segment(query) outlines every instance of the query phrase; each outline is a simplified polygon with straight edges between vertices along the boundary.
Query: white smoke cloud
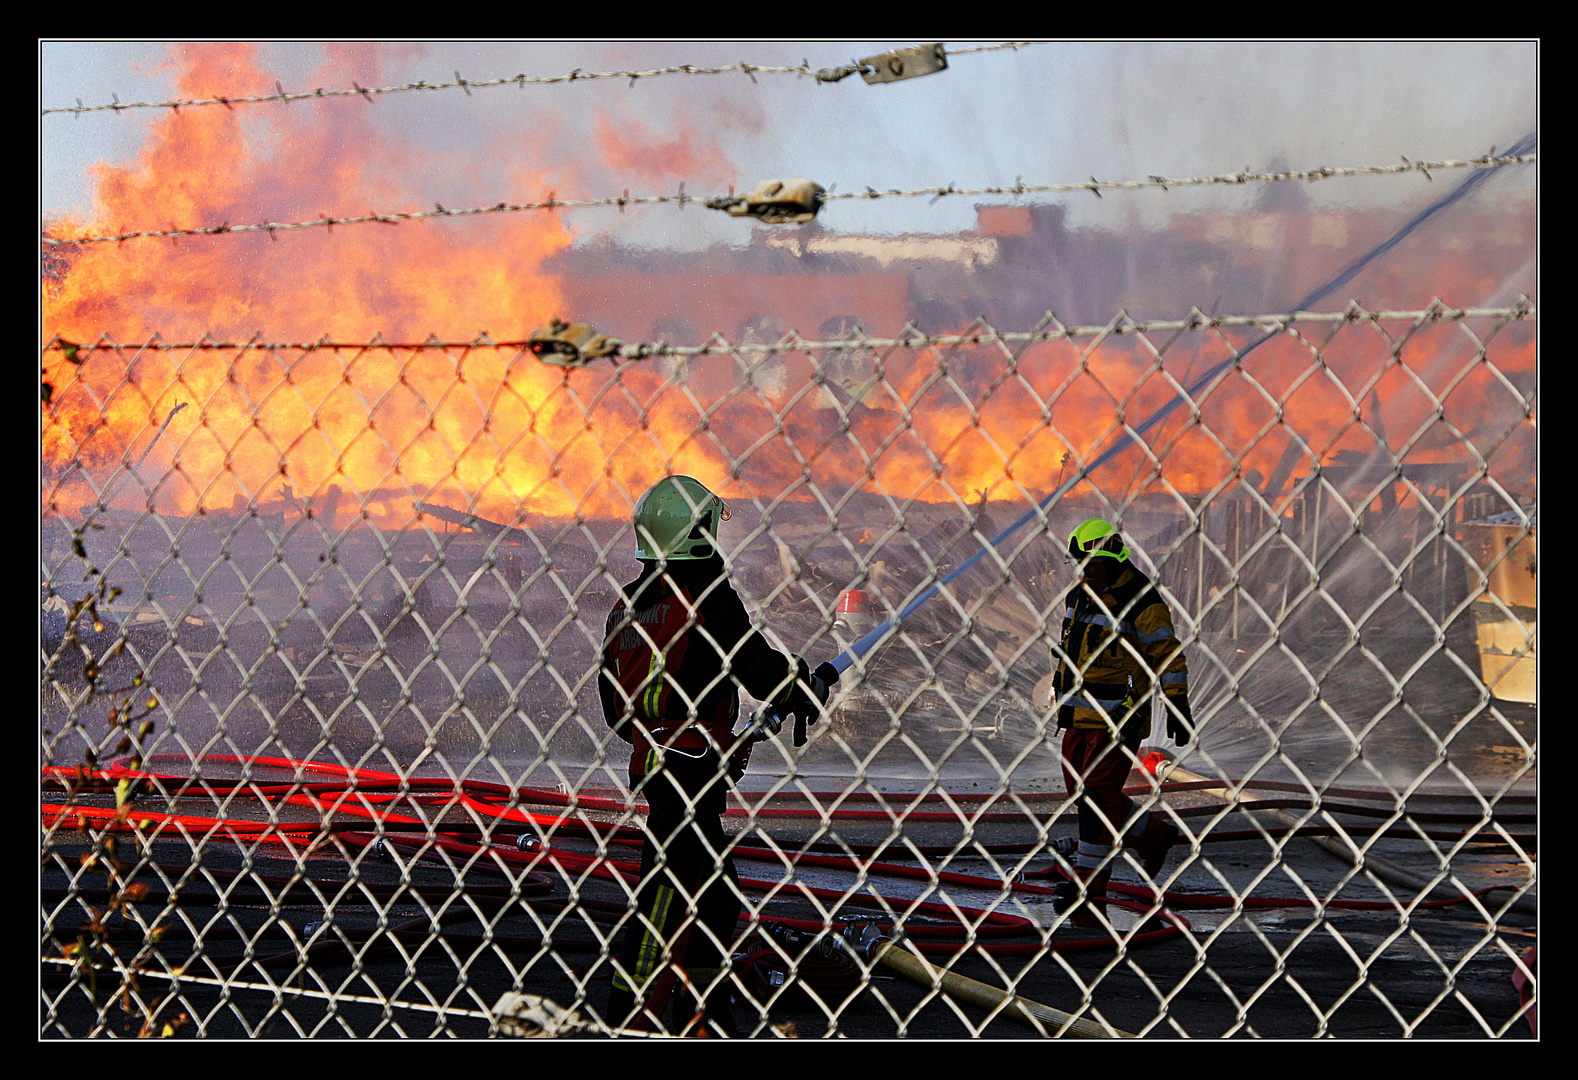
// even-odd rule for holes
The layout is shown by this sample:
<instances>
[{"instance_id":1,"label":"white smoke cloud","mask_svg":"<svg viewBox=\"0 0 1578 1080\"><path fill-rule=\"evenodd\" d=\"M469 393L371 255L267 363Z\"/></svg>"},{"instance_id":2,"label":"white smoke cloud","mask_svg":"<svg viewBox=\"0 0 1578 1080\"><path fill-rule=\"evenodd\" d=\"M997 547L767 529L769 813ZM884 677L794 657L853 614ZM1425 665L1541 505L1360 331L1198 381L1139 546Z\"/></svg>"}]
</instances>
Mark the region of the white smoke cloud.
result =
<instances>
[{"instance_id":1,"label":"white smoke cloud","mask_svg":"<svg viewBox=\"0 0 1578 1080\"><path fill-rule=\"evenodd\" d=\"M548 164L576 193L593 197L674 190L678 183L610 169L595 140L599 119L662 139L685 133L717 148L743 187L766 177L805 175L841 190L1040 183L1219 173L1283 163L1292 168L1475 156L1535 129L1537 107L1536 42L1322 42L1073 42L954 57L947 73L895 84L868 86L855 76L830 86L782 75L675 76L538 86L391 95L369 103L343 98L333 108L370 108L381 125L429 156L431 198L449 205L539 196L515 187L514 168ZM507 76L735 63L830 66L911 42L822 42L454 43L385 45L381 75L389 83ZM173 92L172 71L159 63L160 47L129 43L45 43L40 56L44 107L165 98ZM87 167L96 160L126 161L154 111L43 117L41 207L46 218L88 204ZM582 211L571 220L583 238L614 230L625 243L668 248L745 241L750 226L698 208L659 207L641 211ZM1250 205L1256 190L1218 189L1061 196L1074 226L1156 225L1170 213ZM947 232L972 226L976 199L843 201L823 211L824 226L844 231ZM1306 188L1318 202L1362 206L1400 204L1423 197L1423 177L1327 181ZM324 48L309 43L269 43L260 54L288 91L302 91ZM255 105L260 123L293 122L314 105ZM687 191L708 195L716 182L687 184Z\"/></svg>"}]
</instances>

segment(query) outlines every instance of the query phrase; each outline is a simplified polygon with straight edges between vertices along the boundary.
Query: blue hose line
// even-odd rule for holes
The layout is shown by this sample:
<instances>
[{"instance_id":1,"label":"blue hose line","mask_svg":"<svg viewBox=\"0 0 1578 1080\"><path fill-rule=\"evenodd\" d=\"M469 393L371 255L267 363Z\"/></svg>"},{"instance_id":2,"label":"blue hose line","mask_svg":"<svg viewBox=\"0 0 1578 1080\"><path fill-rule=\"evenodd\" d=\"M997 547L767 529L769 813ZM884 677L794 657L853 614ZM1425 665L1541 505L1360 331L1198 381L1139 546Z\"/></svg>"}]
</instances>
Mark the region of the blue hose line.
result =
<instances>
[{"instance_id":1,"label":"blue hose line","mask_svg":"<svg viewBox=\"0 0 1578 1080\"><path fill-rule=\"evenodd\" d=\"M990 542L990 548L983 548L908 604L895 616L885 621L830 661L841 674L878 644L891 630L992 550L1001 547L1011 536L1085 479L1090 473L1134 444L1136 438L1150 431L1225 371L1282 330L1268 331L1233 356L1209 369L1186 390L1184 398L1175 398L1092 461L1080 475L1064 483ZM1293 306L1292 312L1304 311L1346 284L1376 259L1391 251L1427 220L1476 189L1503 165L1476 170L1450 193L1415 216L1388 239L1353 262ZM1504 153L1513 158L1531 152L1536 144L1536 135L1530 132Z\"/></svg>"}]
</instances>

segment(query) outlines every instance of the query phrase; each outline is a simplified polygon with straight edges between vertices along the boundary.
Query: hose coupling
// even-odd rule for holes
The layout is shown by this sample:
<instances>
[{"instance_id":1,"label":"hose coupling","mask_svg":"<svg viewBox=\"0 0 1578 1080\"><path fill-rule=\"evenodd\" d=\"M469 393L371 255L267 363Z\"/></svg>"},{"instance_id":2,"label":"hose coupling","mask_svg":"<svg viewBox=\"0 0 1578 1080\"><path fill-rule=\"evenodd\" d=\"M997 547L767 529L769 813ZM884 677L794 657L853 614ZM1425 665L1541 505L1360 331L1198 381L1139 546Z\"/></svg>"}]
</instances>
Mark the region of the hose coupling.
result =
<instances>
[{"instance_id":1,"label":"hose coupling","mask_svg":"<svg viewBox=\"0 0 1578 1080\"><path fill-rule=\"evenodd\" d=\"M897 932L891 929L885 933L872 924L851 924L845 928L843 934L844 940L849 949L868 963L874 961L879 946L883 943L899 940Z\"/></svg>"}]
</instances>

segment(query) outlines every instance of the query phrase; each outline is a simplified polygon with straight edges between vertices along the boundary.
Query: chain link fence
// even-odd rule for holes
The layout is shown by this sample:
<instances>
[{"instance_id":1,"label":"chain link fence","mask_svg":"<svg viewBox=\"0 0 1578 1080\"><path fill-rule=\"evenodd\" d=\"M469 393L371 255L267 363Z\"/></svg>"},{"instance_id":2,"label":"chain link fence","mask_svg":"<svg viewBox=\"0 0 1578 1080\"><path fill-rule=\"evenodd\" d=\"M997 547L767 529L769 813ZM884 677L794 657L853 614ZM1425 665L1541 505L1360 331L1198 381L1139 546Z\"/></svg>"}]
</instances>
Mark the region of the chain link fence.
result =
<instances>
[{"instance_id":1,"label":"chain link fence","mask_svg":"<svg viewBox=\"0 0 1578 1080\"><path fill-rule=\"evenodd\" d=\"M651 931L634 909L646 803L597 699L607 614L638 569L630 513L641 493L666 474L696 476L731 507L721 538L730 581L772 646L811 665L844 654L850 663L803 747L783 735L759 744L723 815L727 839L700 889L725 888L742 910L722 968L690 970L658 940L673 1007L630 1034L696 1034L700 999L730 993L741 1032L764 1036L1508 1036L1531 1024L1536 800L1535 322L1532 305L1511 308L1253 317L1001 333L980 323L954 335L643 347L639 359L550 368L519 343L96 343L47 345L41 540L42 1031L45 1036L601 1035L624 1022L605 1009L623 935ZM1100 929L1075 927L1052 896L1073 871L1078 809L1063 786L1054 669L1077 572L1065 559L1068 532L1090 516L1113 521L1169 608L1187 664L1197 738L1176 746L1158 709L1125 791L1181 832L1156 880L1120 845ZM697 894L678 896L688 934L704 935Z\"/></svg>"}]
</instances>

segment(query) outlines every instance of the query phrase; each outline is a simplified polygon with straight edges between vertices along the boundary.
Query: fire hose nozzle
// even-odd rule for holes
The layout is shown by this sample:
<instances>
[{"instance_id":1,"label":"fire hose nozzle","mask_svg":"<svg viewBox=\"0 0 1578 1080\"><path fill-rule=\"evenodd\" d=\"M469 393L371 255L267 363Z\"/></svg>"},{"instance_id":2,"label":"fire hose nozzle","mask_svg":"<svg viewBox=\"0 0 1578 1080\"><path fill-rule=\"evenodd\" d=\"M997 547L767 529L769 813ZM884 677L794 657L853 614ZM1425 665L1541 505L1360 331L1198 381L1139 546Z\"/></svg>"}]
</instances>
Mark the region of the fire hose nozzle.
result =
<instances>
[{"instance_id":1,"label":"fire hose nozzle","mask_svg":"<svg viewBox=\"0 0 1578 1080\"><path fill-rule=\"evenodd\" d=\"M517 836L515 845L519 851L529 853L537 852L544 846L540 837L529 833L522 833Z\"/></svg>"},{"instance_id":2,"label":"fire hose nozzle","mask_svg":"<svg viewBox=\"0 0 1578 1080\"><path fill-rule=\"evenodd\" d=\"M1140 767L1147 773L1155 777L1158 782L1163 781L1176 764L1174 757L1164 749L1152 747L1140 749L1150 751L1142 755L1139 760Z\"/></svg>"},{"instance_id":3,"label":"fire hose nozzle","mask_svg":"<svg viewBox=\"0 0 1578 1080\"><path fill-rule=\"evenodd\" d=\"M783 715L773 706L767 706L755 712L746 730L748 736L752 742L764 741L778 735L782 729Z\"/></svg>"},{"instance_id":4,"label":"fire hose nozzle","mask_svg":"<svg viewBox=\"0 0 1578 1080\"><path fill-rule=\"evenodd\" d=\"M809 948L816 958L827 961L838 948L838 934L830 933L815 934L795 928L775 920L762 920L761 929L765 935L776 940L787 949L801 951Z\"/></svg>"}]
</instances>

